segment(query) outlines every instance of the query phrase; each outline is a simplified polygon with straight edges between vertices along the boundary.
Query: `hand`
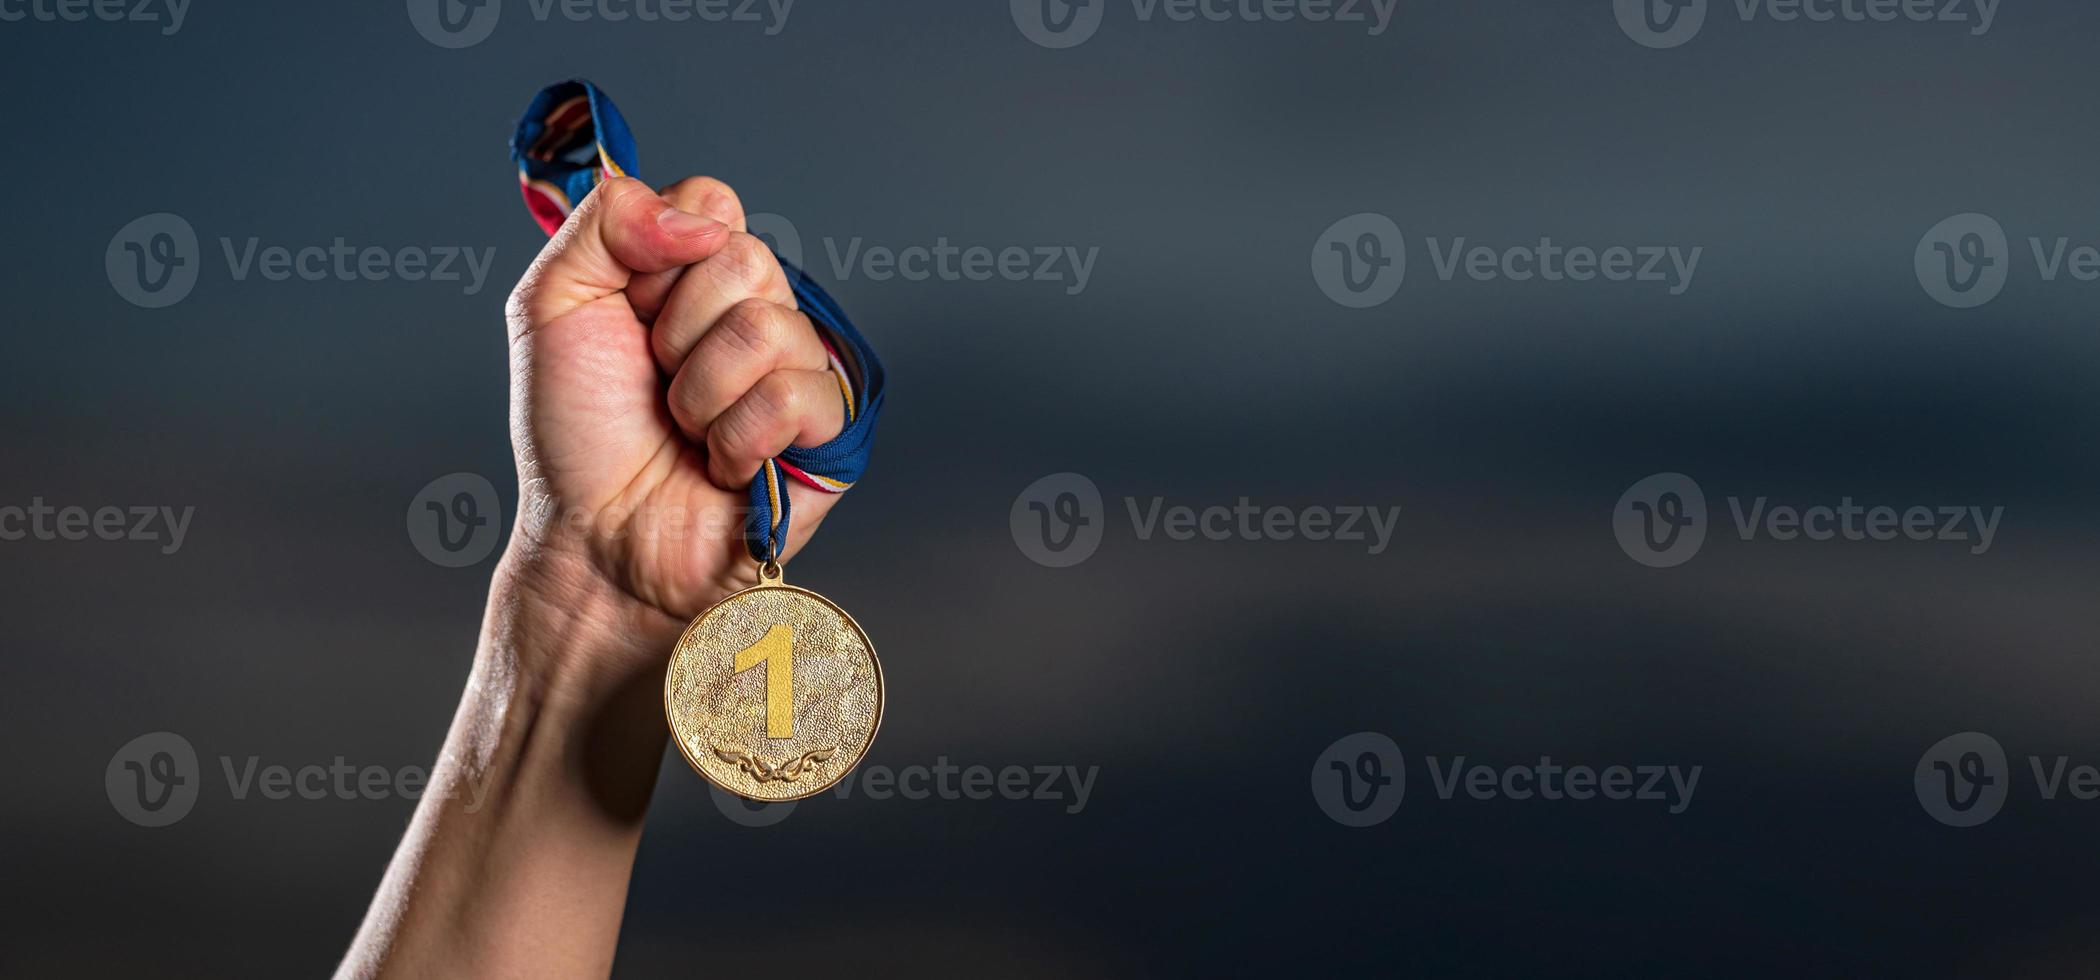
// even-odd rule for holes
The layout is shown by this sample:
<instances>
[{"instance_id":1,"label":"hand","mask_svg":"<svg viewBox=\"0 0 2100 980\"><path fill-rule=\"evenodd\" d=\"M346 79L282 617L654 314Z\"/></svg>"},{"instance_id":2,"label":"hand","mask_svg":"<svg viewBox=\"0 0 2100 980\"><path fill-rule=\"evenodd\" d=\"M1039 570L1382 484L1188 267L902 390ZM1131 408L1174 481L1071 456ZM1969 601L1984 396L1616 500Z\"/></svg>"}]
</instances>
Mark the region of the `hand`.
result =
<instances>
[{"instance_id":1,"label":"hand","mask_svg":"<svg viewBox=\"0 0 2100 980\"><path fill-rule=\"evenodd\" d=\"M817 446L837 436L846 421L841 391L815 327L797 307L787 276L768 248L746 230L744 211L735 193L720 181L696 176L657 193L632 178L611 179L586 196L522 278L507 304L512 364L512 430L521 490L518 527L506 566L525 581L552 581L557 590L598 589L661 614L656 620L679 627L721 597L754 582L753 565L741 534L750 483L763 461L790 446ZM782 558L800 550L838 497L789 484L794 519ZM635 637L659 662L669 646L659 637Z\"/></svg>"},{"instance_id":2,"label":"hand","mask_svg":"<svg viewBox=\"0 0 2100 980\"><path fill-rule=\"evenodd\" d=\"M631 867L663 750L662 667L679 629L714 600L755 580L742 532L749 483L761 464L790 445L819 446L844 428L844 400L815 327L797 308L785 273L763 244L747 233L741 204L726 184L694 177L657 194L631 178L608 181L585 198L526 273L509 299L513 438L521 487L518 528L494 582L473 671L424 796L338 976L604 975L609 972ZM837 498L790 485L794 518L784 556L805 542Z\"/></svg>"}]
</instances>

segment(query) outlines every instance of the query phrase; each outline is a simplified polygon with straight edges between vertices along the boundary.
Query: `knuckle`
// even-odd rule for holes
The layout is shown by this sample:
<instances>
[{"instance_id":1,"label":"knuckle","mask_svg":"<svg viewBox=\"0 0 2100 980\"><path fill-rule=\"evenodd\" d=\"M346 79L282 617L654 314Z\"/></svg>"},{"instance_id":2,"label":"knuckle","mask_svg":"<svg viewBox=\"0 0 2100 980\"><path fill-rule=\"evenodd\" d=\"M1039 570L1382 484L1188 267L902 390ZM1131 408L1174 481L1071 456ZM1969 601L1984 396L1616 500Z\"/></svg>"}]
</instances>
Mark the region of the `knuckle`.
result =
<instances>
[{"instance_id":1,"label":"knuckle","mask_svg":"<svg viewBox=\"0 0 2100 980\"><path fill-rule=\"evenodd\" d=\"M713 333L720 336L720 342L729 346L738 354L754 357L773 357L781 353L785 343L783 324L776 307L762 300L748 299L737 302L724 314Z\"/></svg>"},{"instance_id":2,"label":"knuckle","mask_svg":"<svg viewBox=\"0 0 2100 980\"><path fill-rule=\"evenodd\" d=\"M703 175L695 175L683 178L665 188L663 196L675 204L687 201L700 199L715 192L717 187L727 187L714 178Z\"/></svg>"},{"instance_id":3,"label":"knuckle","mask_svg":"<svg viewBox=\"0 0 2100 980\"><path fill-rule=\"evenodd\" d=\"M543 247L513 289L505 304L505 315L514 339L556 312L563 304L564 284L570 279L604 263L594 255L605 240L619 236L624 222L632 222L643 202L656 197L647 186L632 178L620 177L606 180L579 201Z\"/></svg>"},{"instance_id":4,"label":"knuckle","mask_svg":"<svg viewBox=\"0 0 2100 980\"><path fill-rule=\"evenodd\" d=\"M737 193L728 184L714 177L701 175L688 177L666 188L663 196L675 206L687 211L704 214L729 224L738 224L745 214Z\"/></svg>"},{"instance_id":5,"label":"knuckle","mask_svg":"<svg viewBox=\"0 0 2100 980\"><path fill-rule=\"evenodd\" d=\"M594 240L608 242L634 234L636 230L652 222L663 201L646 185L631 177L614 177L598 185L578 203L565 223L550 239L549 254L563 253L579 247L588 247Z\"/></svg>"},{"instance_id":6,"label":"knuckle","mask_svg":"<svg viewBox=\"0 0 2100 980\"><path fill-rule=\"evenodd\" d=\"M773 373L760 380L753 388L750 394L755 414L768 424L778 427L789 424L799 416L804 405L802 389L796 385L785 374Z\"/></svg>"},{"instance_id":7,"label":"knuckle","mask_svg":"<svg viewBox=\"0 0 2100 980\"><path fill-rule=\"evenodd\" d=\"M550 290L548 265L552 254L551 248L528 267L514 286L505 303L505 317L513 337L520 336L548 314L546 298Z\"/></svg>"},{"instance_id":8,"label":"knuckle","mask_svg":"<svg viewBox=\"0 0 2100 980\"><path fill-rule=\"evenodd\" d=\"M751 448L756 442L756 434L751 425L732 411L719 419L708 429L706 440L711 456L726 463L757 456L757 451Z\"/></svg>"},{"instance_id":9,"label":"knuckle","mask_svg":"<svg viewBox=\"0 0 2100 980\"><path fill-rule=\"evenodd\" d=\"M757 291L767 285L771 277L780 275L777 263L770 250L761 239L743 232L732 234L720 253L709 260L710 264L718 263L723 275L738 285Z\"/></svg>"},{"instance_id":10,"label":"knuckle","mask_svg":"<svg viewBox=\"0 0 2100 980\"><path fill-rule=\"evenodd\" d=\"M612 177L599 184L577 207L578 212L603 210L614 214L632 206L638 195L654 196L647 186L637 179L629 177Z\"/></svg>"},{"instance_id":11,"label":"knuckle","mask_svg":"<svg viewBox=\"0 0 2100 980\"><path fill-rule=\"evenodd\" d=\"M793 384L778 373L762 379L734 406L715 421L709 430L707 439L711 451L737 461L754 460L770 455L778 444L791 434L802 397Z\"/></svg>"}]
</instances>

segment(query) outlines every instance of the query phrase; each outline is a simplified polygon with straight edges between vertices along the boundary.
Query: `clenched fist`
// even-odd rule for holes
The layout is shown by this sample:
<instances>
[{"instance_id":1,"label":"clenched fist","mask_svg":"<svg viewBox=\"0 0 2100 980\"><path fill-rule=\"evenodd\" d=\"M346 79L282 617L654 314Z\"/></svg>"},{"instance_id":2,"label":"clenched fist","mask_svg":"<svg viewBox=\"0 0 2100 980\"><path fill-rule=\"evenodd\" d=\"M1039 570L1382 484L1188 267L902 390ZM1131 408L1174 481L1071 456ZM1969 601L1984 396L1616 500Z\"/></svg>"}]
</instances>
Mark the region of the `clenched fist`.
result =
<instances>
[{"instance_id":1,"label":"clenched fist","mask_svg":"<svg viewBox=\"0 0 2100 980\"><path fill-rule=\"evenodd\" d=\"M542 225L560 224L508 299L512 436L521 490L516 530L490 585L488 604L466 688L415 814L337 976L606 976L610 970L631 869L666 743L664 667L686 623L728 593L757 583L746 529L756 491L776 522L792 511L785 541L766 542L783 559L799 550L838 499L829 490L859 478L882 399L882 367L830 300L789 274L748 228L739 198L721 181L695 177L658 192L629 177L593 182L601 171L633 173L632 137L609 100L589 83L569 82L542 91L512 141L528 205ZM793 447L817 450L780 463L788 479L750 486L763 465Z\"/></svg>"},{"instance_id":2,"label":"clenched fist","mask_svg":"<svg viewBox=\"0 0 2100 980\"><path fill-rule=\"evenodd\" d=\"M725 594L755 582L741 529L751 481L763 462L791 446L815 447L839 435L846 421L841 388L816 328L798 308L787 276L768 248L748 231L739 197L721 181L696 176L657 193L633 178L613 178L592 191L567 219L519 282L508 303L512 435L521 489L518 525L506 566L544 588L604 590L637 608L629 611L650 635L634 637L661 659L675 630ZM836 496L789 484L794 518L782 555L796 552L836 502Z\"/></svg>"}]
</instances>

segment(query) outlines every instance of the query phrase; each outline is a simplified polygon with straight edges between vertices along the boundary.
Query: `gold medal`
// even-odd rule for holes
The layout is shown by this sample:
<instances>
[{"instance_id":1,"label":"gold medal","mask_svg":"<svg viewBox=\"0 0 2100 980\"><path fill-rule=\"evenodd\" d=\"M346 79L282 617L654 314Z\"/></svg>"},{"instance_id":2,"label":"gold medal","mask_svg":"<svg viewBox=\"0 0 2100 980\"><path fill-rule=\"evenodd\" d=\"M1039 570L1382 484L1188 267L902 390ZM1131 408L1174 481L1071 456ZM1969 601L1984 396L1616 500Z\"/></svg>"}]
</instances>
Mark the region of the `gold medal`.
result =
<instances>
[{"instance_id":1,"label":"gold medal","mask_svg":"<svg viewBox=\"0 0 2100 980\"><path fill-rule=\"evenodd\" d=\"M884 698L882 671L871 643L858 624L838 606L814 592L784 584L779 566L770 560L760 565L758 585L729 595L692 621L675 646L665 678L665 712L673 740L690 765L712 784L750 800L771 802L795 800L814 795L834 785L864 757L880 724Z\"/></svg>"}]
</instances>

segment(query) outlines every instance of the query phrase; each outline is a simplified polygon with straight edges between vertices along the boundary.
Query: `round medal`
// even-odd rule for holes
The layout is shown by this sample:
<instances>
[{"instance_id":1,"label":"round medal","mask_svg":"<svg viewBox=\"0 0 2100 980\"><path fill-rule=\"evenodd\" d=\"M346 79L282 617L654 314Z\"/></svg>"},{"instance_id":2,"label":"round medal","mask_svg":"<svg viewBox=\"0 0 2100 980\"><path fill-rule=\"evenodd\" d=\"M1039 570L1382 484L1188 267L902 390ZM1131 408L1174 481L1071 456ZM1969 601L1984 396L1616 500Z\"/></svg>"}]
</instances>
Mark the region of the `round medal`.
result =
<instances>
[{"instance_id":1,"label":"round medal","mask_svg":"<svg viewBox=\"0 0 2100 980\"><path fill-rule=\"evenodd\" d=\"M884 695L881 667L866 633L842 609L816 593L784 584L777 564L762 564L759 584L724 598L691 622L674 649L665 679L665 711L674 742L692 767L716 786L751 800L774 802L806 798L832 786L864 757L880 724Z\"/></svg>"}]
</instances>

